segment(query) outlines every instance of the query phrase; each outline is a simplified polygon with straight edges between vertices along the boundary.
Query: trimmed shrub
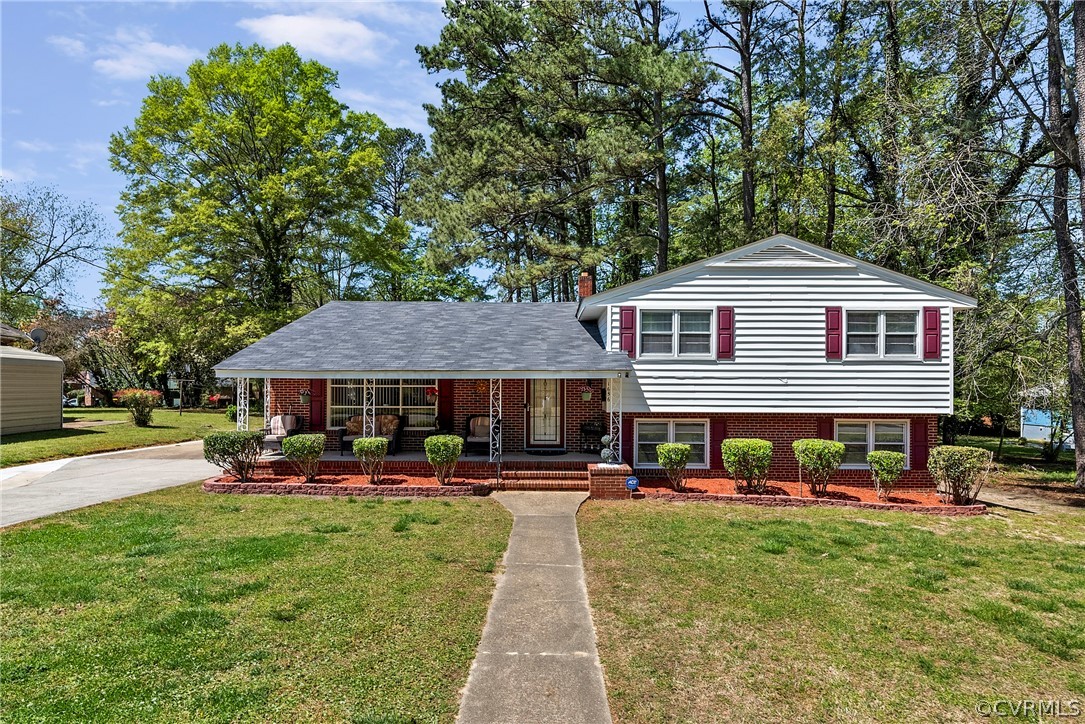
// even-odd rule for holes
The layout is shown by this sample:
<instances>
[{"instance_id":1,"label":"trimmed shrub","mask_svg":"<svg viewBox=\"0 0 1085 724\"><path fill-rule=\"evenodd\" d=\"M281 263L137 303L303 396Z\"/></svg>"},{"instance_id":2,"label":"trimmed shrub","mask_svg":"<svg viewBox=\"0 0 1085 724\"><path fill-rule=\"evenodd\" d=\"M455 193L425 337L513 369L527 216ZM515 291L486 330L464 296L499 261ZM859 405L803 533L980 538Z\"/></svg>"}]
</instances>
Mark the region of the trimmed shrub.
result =
<instances>
[{"instance_id":1,"label":"trimmed shrub","mask_svg":"<svg viewBox=\"0 0 1085 724\"><path fill-rule=\"evenodd\" d=\"M387 452L389 440L384 437L373 437L371 438L359 438L353 441L353 452L362 465L363 472L368 475L370 484L375 485L380 484L383 471L383 466Z\"/></svg>"},{"instance_id":2,"label":"trimmed shrub","mask_svg":"<svg viewBox=\"0 0 1085 724\"><path fill-rule=\"evenodd\" d=\"M226 473L234 476L242 483L249 481L262 451L264 434L260 431L226 431L209 433L203 440L204 459L220 468Z\"/></svg>"},{"instance_id":3,"label":"trimmed shrub","mask_svg":"<svg viewBox=\"0 0 1085 724\"><path fill-rule=\"evenodd\" d=\"M793 451L801 469L807 473L812 494L818 498L827 492L828 479L839 467L843 461L846 450L842 443L830 440L816 439L800 439L793 442Z\"/></svg>"},{"instance_id":4,"label":"trimmed shrub","mask_svg":"<svg viewBox=\"0 0 1085 724\"><path fill-rule=\"evenodd\" d=\"M306 483L311 483L316 479L320 460L325 448L325 434L298 434L282 439L282 454L293 463L300 475L304 477Z\"/></svg>"},{"instance_id":5,"label":"trimmed shrub","mask_svg":"<svg viewBox=\"0 0 1085 724\"><path fill-rule=\"evenodd\" d=\"M960 446L940 446L931 450L928 460L928 469L934 478L939 498L944 502L960 505L972 505L980 492L990 470L993 458L992 452L977 448Z\"/></svg>"},{"instance_id":6,"label":"trimmed shrub","mask_svg":"<svg viewBox=\"0 0 1085 724\"><path fill-rule=\"evenodd\" d=\"M238 414L237 406L233 404L229 404L225 409L225 415L227 420L231 422L236 422Z\"/></svg>"},{"instance_id":7,"label":"trimmed shrub","mask_svg":"<svg viewBox=\"0 0 1085 724\"><path fill-rule=\"evenodd\" d=\"M685 492L685 482L686 470L691 452L691 446L687 444L675 443L663 443L656 446L658 464L664 469L674 489L679 492Z\"/></svg>"},{"instance_id":8,"label":"trimmed shrub","mask_svg":"<svg viewBox=\"0 0 1085 724\"><path fill-rule=\"evenodd\" d=\"M902 477L904 471L906 458L903 453L893 451L875 450L867 454L867 461L870 468L874 484L878 497L883 500L888 499L896 482Z\"/></svg>"},{"instance_id":9,"label":"trimmed shrub","mask_svg":"<svg viewBox=\"0 0 1085 724\"><path fill-rule=\"evenodd\" d=\"M760 494L765 493L767 476L772 457L772 445L769 440L734 438L722 441L721 448L724 466L737 483L741 478L745 492Z\"/></svg>"},{"instance_id":10,"label":"trimmed shrub","mask_svg":"<svg viewBox=\"0 0 1085 724\"><path fill-rule=\"evenodd\" d=\"M463 450L463 438L453 435L437 435L426 438L424 445L427 459L433 468L436 478L441 486L450 484L457 462Z\"/></svg>"},{"instance_id":11,"label":"trimmed shrub","mask_svg":"<svg viewBox=\"0 0 1085 724\"><path fill-rule=\"evenodd\" d=\"M129 410L133 424L138 427L148 427L152 421L154 409L160 406L162 398L161 392L154 390L129 388L118 391L114 395L114 401Z\"/></svg>"},{"instance_id":12,"label":"trimmed shrub","mask_svg":"<svg viewBox=\"0 0 1085 724\"><path fill-rule=\"evenodd\" d=\"M600 440L601 445L600 456L604 464L612 464L617 460L618 456L612 446L614 442L614 437L608 434L603 436Z\"/></svg>"}]
</instances>

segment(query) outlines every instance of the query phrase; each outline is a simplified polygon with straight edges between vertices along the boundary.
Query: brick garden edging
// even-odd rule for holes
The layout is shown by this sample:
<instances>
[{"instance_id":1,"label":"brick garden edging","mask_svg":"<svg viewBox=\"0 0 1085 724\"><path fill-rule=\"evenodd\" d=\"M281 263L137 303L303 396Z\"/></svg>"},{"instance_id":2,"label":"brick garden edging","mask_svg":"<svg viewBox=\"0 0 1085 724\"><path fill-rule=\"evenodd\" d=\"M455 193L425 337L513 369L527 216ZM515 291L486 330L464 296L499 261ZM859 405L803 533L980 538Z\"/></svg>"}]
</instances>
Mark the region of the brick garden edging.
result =
<instances>
[{"instance_id":1,"label":"brick garden edging","mask_svg":"<svg viewBox=\"0 0 1085 724\"><path fill-rule=\"evenodd\" d=\"M381 485L345 485L310 483L273 483L222 481L215 477L203 482L202 490L209 493L270 495L346 496L361 497L464 497L489 495L491 491L490 485L483 483L464 485L437 486Z\"/></svg>"},{"instance_id":2,"label":"brick garden edging","mask_svg":"<svg viewBox=\"0 0 1085 724\"><path fill-rule=\"evenodd\" d=\"M986 505L978 504L964 506L942 505L914 505L894 503L878 503L820 498L801 498L789 496L693 493L679 493L670 492L650 495L645 499L672 502L709 502L754 505L768 507L846 507L869 510L911 512L955 517L984 515L988 512Z\"/></svg>"}]
</instances>

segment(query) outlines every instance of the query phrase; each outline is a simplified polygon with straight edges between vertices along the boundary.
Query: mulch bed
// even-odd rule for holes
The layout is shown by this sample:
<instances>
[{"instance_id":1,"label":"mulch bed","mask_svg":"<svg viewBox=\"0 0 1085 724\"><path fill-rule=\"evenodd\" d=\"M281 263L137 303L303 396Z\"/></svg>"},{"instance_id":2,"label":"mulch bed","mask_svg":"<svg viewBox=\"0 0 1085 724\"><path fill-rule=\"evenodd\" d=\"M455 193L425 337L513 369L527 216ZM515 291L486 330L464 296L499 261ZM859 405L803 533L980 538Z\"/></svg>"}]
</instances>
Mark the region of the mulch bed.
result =
<instances>
[{"instance_id":1,"label":"mulch bed","mask_svg":"<svg viewBox=\"0 0 1085 724\"><path fill-rule=\"evenodd\" d=\"M812 506L821 507L852 507L861 509L906 511L956 516L985 514L987 510L985 505L957 506L943 503L933 491L906 490L894 493L885 500L880 500L873 489L830 484L826 495L814 498L806 484L802 485L802 496L797 482L769 481L764 495L746 494L742 488L737 490L733 480L718 478L689 478L684 493L675 492L667 481L652 479L641 482L640 487L647 497L677 502L732 502L774 507Z\"/></svg>"}]
</instances>

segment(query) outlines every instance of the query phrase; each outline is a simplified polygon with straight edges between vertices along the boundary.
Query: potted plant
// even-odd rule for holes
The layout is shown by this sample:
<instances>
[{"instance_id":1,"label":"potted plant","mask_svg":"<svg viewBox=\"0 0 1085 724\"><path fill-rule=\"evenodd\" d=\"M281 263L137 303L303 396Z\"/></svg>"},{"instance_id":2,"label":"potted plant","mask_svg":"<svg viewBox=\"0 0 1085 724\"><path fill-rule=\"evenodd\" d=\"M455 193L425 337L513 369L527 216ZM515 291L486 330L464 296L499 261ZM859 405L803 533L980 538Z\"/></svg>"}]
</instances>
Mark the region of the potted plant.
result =
<instances>
[{"instance_id":1,"label":"potted plant","mask_svg":"<svg viewBox=\"0 0 1085 724\"><path fill-rule=\"evenodd\" d=\"M610 465L615 464L618 460L618 456L612 445L614 441L613 436L608 434L603 436L600 440L602 447L599 453L604 465Z\"/></svg>"},{"instance_id":2,"label":"potted plant","mask_svg":"<svg viewBox=\"0 0 1085 724\"><path fill-rule=\"evenodd\" d=\"M428 404L432 404L436 402L438 397L438 388L430 386L432 387L426 387L425 392L426 400Z\"/></svg>"},{"instance_id":3,"label":"potted plant","mask_svg":"<svg viewBox=\"0 0 1085 724\"><path fill-rule=\"evenodd\" d=\"M311 393L308 389L304 389L299 395L301 404L309 404L311 399Z\"/></svg>"},{"instance_id":4,"label":"potted plant","mask_svg":"<svg viewBox=\"0 0 1085 724\"><path fill-rule=\"evenodd\" d=\"M588 384L583 384L579 389L581 396L582 400L586 401L590 401L592 397L593 392L593 388Z\"/></svg>"}]
</instances>

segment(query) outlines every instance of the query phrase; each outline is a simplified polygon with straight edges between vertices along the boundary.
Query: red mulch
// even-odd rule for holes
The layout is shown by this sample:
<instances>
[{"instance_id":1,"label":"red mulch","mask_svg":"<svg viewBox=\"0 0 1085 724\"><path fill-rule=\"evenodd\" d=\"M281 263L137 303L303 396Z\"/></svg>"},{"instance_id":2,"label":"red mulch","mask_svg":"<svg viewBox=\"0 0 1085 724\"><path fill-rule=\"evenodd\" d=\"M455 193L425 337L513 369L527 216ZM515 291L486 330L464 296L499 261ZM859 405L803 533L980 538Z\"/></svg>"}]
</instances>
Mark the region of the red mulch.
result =
<instances>
[{"instance_id":1,"label":"red mulch","mask_svg":"<svg viewBox=\"0 0 1085 724\"><path fill-rule=\"evenodd\" d=\"M366 475L321 473L314 479L313 484L353 486L369 485L369 479ZM425 486L438 486L435 476L419 476L400 474L382 476L380 485ZM277 475L258 471L250 480L251 483L264 484L301 484L305 482L304 477L297 475ZM460 476L455 476L450 485L469 485L486 481L482 479L464 478ZM234 478L230 475L215 479L225 482L234 482Z\"/></svg>"},{"instance_id":2,"label":"red mulch","mask_svg":"<svg viewBox=\"0 0 1085 724\"><path fill-rule=\"evenodd\" d=\"M890 503L912 505L944 505L933 490L927 491L908 490L896 491L886 500L880 500L873 488L856 487L830 484L824 499L830 499L874 503ZM723 478L688 478L686 482L687 492L729 495L745 493L744 489L736 491L734 480ZM765 495L799 497L799 484L795 482L768 481ZM673 492L669 482L664 479L641 480L640 487L648 495ZM812 498L809 485L803 484L801 498Z\"/></svg>"}]
</instances>

